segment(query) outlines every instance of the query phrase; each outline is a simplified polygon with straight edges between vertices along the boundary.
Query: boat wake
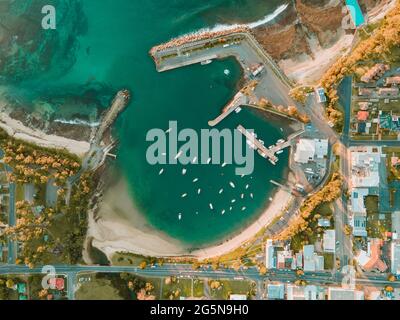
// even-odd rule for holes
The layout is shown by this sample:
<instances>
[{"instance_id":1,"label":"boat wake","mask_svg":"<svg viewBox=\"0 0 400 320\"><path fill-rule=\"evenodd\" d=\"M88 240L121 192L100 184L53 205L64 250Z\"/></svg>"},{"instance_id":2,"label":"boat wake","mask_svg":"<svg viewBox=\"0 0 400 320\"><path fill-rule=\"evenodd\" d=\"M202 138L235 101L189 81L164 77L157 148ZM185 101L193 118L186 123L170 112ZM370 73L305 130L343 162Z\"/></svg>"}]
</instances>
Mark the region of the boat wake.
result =
<instances>
[{"instance_id":1,"label":"boat wake","mask_svg":"<svg viewBox=\"0 0 400 320\"><path fill-rule=\"evenodd\" d=\"M92 127L96 127L100 125L100 122L91 122L79 119L71 120L59 119L55 119L54 122L58 123L74 125L80 125Z\"/></svg>"}]
</instances>

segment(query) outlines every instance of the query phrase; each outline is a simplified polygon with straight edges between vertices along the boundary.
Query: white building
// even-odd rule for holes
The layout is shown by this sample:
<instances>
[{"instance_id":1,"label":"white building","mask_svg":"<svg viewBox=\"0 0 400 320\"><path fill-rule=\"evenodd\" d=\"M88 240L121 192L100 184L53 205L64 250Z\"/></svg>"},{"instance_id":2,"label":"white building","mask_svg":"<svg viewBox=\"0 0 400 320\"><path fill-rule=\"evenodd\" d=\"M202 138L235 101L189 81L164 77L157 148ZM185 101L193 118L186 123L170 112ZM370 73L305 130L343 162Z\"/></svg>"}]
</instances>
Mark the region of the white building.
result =
<instances>
[{"instance_id":1,"label":"white building","mask_svg":"<svg viewBox=\"0 0 400 320\"><path fill-rule=\"evenodd\" d=\"M381 160L382 151L380 147L360 147L354 148L351 152L351 184L353 188L358 188L379 187L379 167Z\"/></svg>"},{"instance_id":2,"label":"white building","mask_svg":"<svg viewBox=\"0 0 400 320\"><path fill-rule=\"evenodd\" d=\"M393 274L400 275L400 243L397 239L396 241L392 241L391 246L391 271Z\"/></svg>"},{"instance_id":3,"label":"white building","mask_svg":"<svg viewBox=\"0 0 400 320\"><path fill-rule=\"evenodd\" d=\"M325 292L324 288L313 285L301 286L297 286L292 284L288 284L287 287L287 300L324 300L325 298Z\"/></svg>"},{"instance_id":4,"label":"white building","mask_svg":"<svg viewBox=\"0 0 400 320\"><path fill-rule=\"evenodd\" d=\"M323 248L324 252L331 253L335 253L335 230L333 229L331 230L325 230L323 237Z\"/></svg>"},{"instance_id":5,"label":"white building","mask_svg":"<svg viewBox=\"0 0 400 320\"><path fill-rule=\"evenodd\" d=\"M359 290L343 288L339 287L329 287L328 290L328 300L364 300L364 292Z\"/></svg>"},{"instance_id":6,"label":"white building","mask_svg":"<svg viewBox=\"0 0 400 320\"><path fill-rule=\"evenodd\" d=\"M266 243L265 253L266 259L265 266L267 269L271 269L276 268L275 250L272 239L268 239Z\"/></svg>"},{"instance_id":7,"label":"white building","mask_svg":"<svg viewBox=\"0 0 400 320\"><path fill-rule=\"evenodd\" d=\"M273 300L280 300L284 299L285 289L285 288L284 284L280 283L281 284L268 284L267 289L267 291L268 299Z\"/></svg>"},{"instance_id":8,"label":"white building","mask_svg":"<svg viewBox=\"0 0 400 320\"><path fill-rule=\"evenodd\" d=\"M231 294L230 296L230 300L247 300L247 296L244 294Z\"/></svg>"},{"instance_id":9,"label":"white building","mask_svg":"<svg viewBox=\"0 0 400 320\"><path fill-rule=\"evenodd\" d=\"M320 271L324 270L324 257L322 256L316 255L318 254L314 252L314 245L304 245L303 248L303 270L312 272L315 271Z\"/></svg>"},{"instance_id":10,"label":"white building","mask_svg":"<svg viewBox=\"0 0 400 320\"><path fill-rule=\"evenodd\" d=\"M296 151L294 157L296 162L305 164L316 159L322 159L327 156L328 152L328 139L300 139L296 146Z\"/></svg>"}]
</instances>

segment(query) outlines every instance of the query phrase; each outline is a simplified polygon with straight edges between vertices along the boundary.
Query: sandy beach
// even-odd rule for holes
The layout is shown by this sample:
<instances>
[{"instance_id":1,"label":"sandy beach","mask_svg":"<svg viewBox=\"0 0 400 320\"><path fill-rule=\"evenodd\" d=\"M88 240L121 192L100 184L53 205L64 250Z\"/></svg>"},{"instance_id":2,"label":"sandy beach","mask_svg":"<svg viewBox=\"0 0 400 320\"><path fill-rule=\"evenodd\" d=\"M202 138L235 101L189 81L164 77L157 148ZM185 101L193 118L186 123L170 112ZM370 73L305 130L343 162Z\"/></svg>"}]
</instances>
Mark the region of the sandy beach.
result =
<instances>
[{"instance_id":1,"label":"sandy beach","mask_svg":"<svg viewBox=\"0 0 400 320\"><path fill-rule=\"evenodd\" d=\"M93 238L92 245L105 253L107 257L111 260L112 255L117 252L129 252L142 255L155 257L178 256L185 255L195 257L201 260L222 255L235 249L251 238L274 219L281 214L282 210L286 207L292 196L283 190L276 192L268 206L260 215L256 221L232 238L220 244L190 252L188 248L184 246L179 242L156 230L147 224L145 219L134 205L128 191L126 183L121 179L117 184L107 189L100 207L98 214L99 219L94 220L93 216L89 217L89 227L87 236Z\"/></svg>"},{"instance_id":2,"label":"sandy beach","mask_svg":"<svg viewBox=\"0 0 400 320\"><path fill-rule=\"evenodd\" d=\"M65 149L71 153L75 154L81 157L87 152L89 151L90 146L89 142L82 141L78 141L62 137L55 135L49 135L39 130L32 129L26 126L19 121L11 118L4 110L4 105L0 107L0 127L4 130L11 136L17 139L23 140L27 142L35 144L39 146L58 149Z\"/></svg>"}]
</instances>

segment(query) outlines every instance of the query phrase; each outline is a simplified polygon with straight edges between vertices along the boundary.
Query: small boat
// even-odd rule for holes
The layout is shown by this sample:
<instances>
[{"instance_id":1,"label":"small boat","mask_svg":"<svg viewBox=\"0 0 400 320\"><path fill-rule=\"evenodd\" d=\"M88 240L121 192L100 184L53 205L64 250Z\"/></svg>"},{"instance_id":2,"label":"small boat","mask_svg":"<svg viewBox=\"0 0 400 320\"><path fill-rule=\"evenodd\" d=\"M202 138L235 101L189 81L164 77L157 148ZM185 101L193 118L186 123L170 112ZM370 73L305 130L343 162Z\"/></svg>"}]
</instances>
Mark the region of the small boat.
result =
<instances>
[{"instance_id":1,"label":"small boat","mask_svg":"<svg viewBox=\"0 0 400 320\"><path fill-rule=\"evenodd\" d=\"M229 183L232 188L235 188L235 184L232 182Z\"/></svg>"},{"instance_id":2,"label":"small boat","mask_svg":"<svg viewBox=\"0 0 400 320\"><path fill-rule=\"evenodd\" d=\"M182 149L181 152L180 150L176 156L175 155L175 160L179 158L183 153Z\"/></svg>"},{"instance_id":3,"label":"small boat","mask_svg":"<svg viewBox=\"0 0 400 320\"><path fill-rule=\"evenodd\" d=\"M222 215L227 211L225 209L224 210L223 209L221 213Z\"/></svg>"},{"instance_id":4,"label":"small boat","mask_svg":"<svg viewBox=\"0 0 400 320\"><path fill-rule=\"evenodd\" d=\"M224 190L222 187L219 191L219 194L222 194Z\"/></svg>"},{"instance_id":5,"label":"small boat","mask_svg":"<svg viewBox=\"0 0 400 320\"><path fill-rule=\"evenodd\" d=\"M178 219L181 220L182 218L182 214L180 212L178 215Z\"/></svg>"},{"instance_id":6,"label":"small boat","mask_svg":"<svg viewBox=\"0 0 400 320\"><path fill-rule=\"evenodd\" d=\"M209 203L209 206L211 210L215 209L213 208L213 204L211 203Z\"/></svg>"},{"instance_id":7,"label":"small boat","mask_svg":"<svg viewBox=\"0 0 400 320\"><path fill-rule=\"evenodd\" d=\"M162 175L164 171L164 169L162 169L159 171L159 175Z\"/></svg>"},{"instance_id":8,"label":"small boat","mask_svg":"<svg viewBox=\"0 0 400 320\"><path fill-rule=\"evenodd\" d=\"M183 198L187 197L187 193L184 193L184 195L183 193L181 197Z\"/></svg>"},{"instance_id":9,"label":"small boat","mask_svg":"<svg viewBox=\"0 0 400 320\"><path fill-rule=\"evenodd\" d=\"M213 62L211 61L213 60L208 59L207 60L201 61L201 65L207 65Z\"/></svg>"},{"instance_id":10,"label":"small boat","mask_svg":"<svg viewBox=\"0 0 400 320\"><path fill-rule=\"evenodd\" d=\"M283 132L283 128L280 128L280 131Z\"/></svg>"},{"instance_id":11,"label":"small boat","mask_svg":"<svg viewBox=\"0 0 400 320\"><path fill-rule=\"evenodd\" d=\"M200 179L197 178L196 177L193 181L194 184L196 182Z\"/></svg>"},{"instance_id":12,"label":"small boat","mask_svg":"<svg viewBox=\"0 0 400 320\"><path fill-rule=\"evenodd\" d=\"M241 210L243 211L247 210L246 209L245 205L244 208L243 206Z\"/></svg>"},{"instance_id":13,"label":"small boat","mask_svg":"<svg viewBox=\"0 0 400 320\"><path fill-rule=\"evenodd\" d=\"M249 184L248 183L245 187L246 191L249 187Z\"/></svg>"},{"instance_id":14,"label":"small boat","mask_svg":"<svg viewBox=\"0 0 400 320\"><path fill-rule=\"evenodd\" d=\"M235 109L235 113L239 113L242 109L239 107Z\"/></svg>"},{"instance_id":15,"label":"small boat","mask_svg":"<svg viewBox=\"0 0 400 320\"><path fill-rule=\"evenodd\" d=\"M201 191L200 187L197 191L198 195L199 193L200 195Z\"/></svg>"},{"instance_id":16,"label":"small boat","mask_svg":"<svg viewBox=\"0 0 400 320\"><path fill-rule=\"evenodd\" d=\"M182 169L182 175L185 175L187 173L187 169L183 168L185 169Z\"/></svg>"},{"instance_id":17,"label":"small boat","mask_svg":"<svg viewBox=\"0 0 400 320\"><path fill-rule=\"evenodd\" d=\"M250 196L253 200L254 197L253 193L250 193Z\"/></svg>"},{"instance_id":18,"label":"small boat","mask_svg":"<svg viewBox=\"0 0 400 320\"><path fill-rule=\"evenodd\" d=\"M197 210L195 214L198 215L199 213Z\"/></svg>"},{"instance_id":19,"label":"small boat","mask_svg":"<svg viewBox=\"0 0 400 320\"><path fill-rule=\"evenodd\" d=\"M279 143L283 143L286 141L284 139L280 139L276 142Z\"/></svg>"},{"instance_id":20,"label":"small boat","mask_svg":"<svg viewBox=\"0 0 400 320\"><path fill-rule=\"evenodd\" d=\"M233 199L232 198L231 203L235 203L236 201L236 199Z\"/></svg>"},{"instance_id":21,"label":"small boat","mask_svg":"<svg viewBox=\"0 0 400 320\"><path fill-rule=\"evenodd\" d=\"M232 211L233 207L232 206L228 209L231 211Z\"/></svg>"},{"instance_id":22,"label":"small boat","mask_svg":"<svg viewBox=\"0 0 400 320\"><path fill-rule=\"evenodd\" d=\"M243 199L244 198L244 194L242 193L241 195L241 199Z\"/></svg>"},{"instance_id":23,"label":"small boat","mask_svg":"<svg viewBox=\"0 0 400 320\"><path fill-rule=\"evenodd\" d=\"M274 199L270 197L269 200L270 201L272 202L273 200Z\"/></svg>"},{"instance_id":24,"label":"small boat","mask_svg":"<svg viewBox=\"0 0 400 320\"><path fill-rule=\"evenodd\" d=\"M283 153L283 150L280 150L275 153L278 154L278 155Z\"/></svg>"},{"instance_id":25,"label":"small boat","mask_svg":"<svg viewBox=\"0 0 400 320\"><path fill-rule=\"evenodd\" d=\"M228 164L224 162L222 165L222 167L224 167Z\"/></svg>"}]
</instances>

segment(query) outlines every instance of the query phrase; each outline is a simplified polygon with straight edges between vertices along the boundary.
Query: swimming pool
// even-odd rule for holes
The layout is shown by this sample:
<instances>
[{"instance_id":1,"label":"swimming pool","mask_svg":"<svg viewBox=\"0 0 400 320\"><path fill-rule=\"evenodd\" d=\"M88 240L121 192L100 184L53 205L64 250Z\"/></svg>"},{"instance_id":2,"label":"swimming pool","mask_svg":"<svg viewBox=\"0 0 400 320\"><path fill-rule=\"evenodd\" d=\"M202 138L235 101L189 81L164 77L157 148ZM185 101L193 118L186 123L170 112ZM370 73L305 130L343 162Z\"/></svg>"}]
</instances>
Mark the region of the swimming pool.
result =
<instances>
[{"instance_id":1,"label":"swimming pool","mask_svg":"<svg viewBox=\"0 0 400 320\"><path fill-rule=\"evenodd\" d=\"M358 2L358 0L346 0L346 4L349 10L354 23L356 27L357 27L365 23L365 19L364 18L363 13Z\"/></svg>"}]
</instances>

